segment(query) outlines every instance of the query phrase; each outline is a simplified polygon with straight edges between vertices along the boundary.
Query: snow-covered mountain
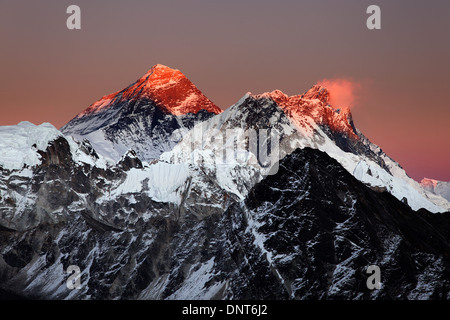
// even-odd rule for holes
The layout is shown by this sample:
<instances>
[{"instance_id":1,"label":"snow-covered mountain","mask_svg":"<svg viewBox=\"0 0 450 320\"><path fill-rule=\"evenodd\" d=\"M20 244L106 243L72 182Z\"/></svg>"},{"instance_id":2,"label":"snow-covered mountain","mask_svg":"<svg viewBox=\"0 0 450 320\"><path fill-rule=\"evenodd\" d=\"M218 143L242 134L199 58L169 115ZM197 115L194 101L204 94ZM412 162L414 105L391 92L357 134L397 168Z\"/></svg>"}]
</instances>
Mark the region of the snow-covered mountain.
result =
<instances>
[{"instance_id":1,"label":"snow-covered mountain","mask_svg":"<svg viewBox=\"0 0 450 320\"><path fill-rule=\"evenodd\" d=\"M90 106L61 128L62 133L80 140L87 139L100 155L117 162L128 150L133 149L141 159L149 161L157 158L162 152L170 150L181 138L183 134L197 123L223 111L213 103L180 71L157 63L148 72L134 83L121 91L105 96Z\"/></svg>"},{"instance_id":2,"label":"snow-covered mountain","mask_svg":"<svg viewBox=\"0 0 450 320\"><path fill-rule=\"evenodd\" d=\"M214 156L217 151L224 157L231 152L238 152L246 161L239 160L239 169L232 167L237 163L221 163L216 178L241 198L257 179L254 174L244 173L247 167L262 174L260 178L269 172L269 168L261 166L261 149L256 142L255 150L233 149L227 136L239 141L248 138L249 130L263 139L261 146L270 148L272 138L274 148L278 147L266 161L276 165L277 161L297 148L312 147L324 151L337 160L359 180L373 187L385 188L398 199L406 201L414 209L425 208L433 212L450 211L450 202L440 194L432 192L408 176L401 166L370 141L355 127L350 110L344 107L330 105L330 94L326 88L316 85L302 95L289 96L278 90L257 95L247 94L237 103L223 112L202 94L180 71L158 64L128 88L104 97L93 104L61 129L63 133L79 140L87 139L97 152L107 159L117 161L130 149L134 150L140 159L151 162L165 152L170 152L160 159L166 162L184 163L187 159L202 158L203 169L207 163L211 171L216 171L215 163L221 156ZM254 182L244 182L245 178L230 178L239 176L235 169ZM272 136L262 137L270 131ZM191 130L197 124L196 130Z\"/></svg>"},{"instance_id":3,"label":"snow-covered mountain","mask_svg":"<svg viewBox=\"0 0 450 320\"><path fill-rule=\"evenodd\" d=\"M174 164L160 162L142 163L131 151L115 164L109 164L85 142L79 143L65 137L49 124L37 126L27 123L21 125L1 128L0 133L2 151L9 150L10 154L23 155L21 163L12 165L6 156L1 159L0 174L0 297L12 293L17 297L47 299L345 299L448 299L450 260L448 256L450 216L446 214L432 214L422 209L417 213L387 192L373 190L357 180L336 161L323 152L309 148L296 149L281 160L277 172L267 176L249 187L244 198L237 197L231 188L223 188L224 180L215 181L216 174L192 163ZM371 291L366 287L366 269L372 263L383 269L381 290ZM70 265L80 268L80 289L74 289L68 286ZM246 171L240 172L238 164L234 164L227 173L234 173L241 178ZM12 134L17 135L21 145L15 146Z\"/></svg>"},{"instance_id":4,"label":"snow-covered mountain","mask_svg":"<svg viewBox=\"0 0 450 320\"><path fill-rule=\"evenodd\" d=\"M429 191L433 193L434 194L441 196L449 201L450 201L450 182L439 181L434 179L424 178L420 183L424 189Z\"/></svg>"},{"instance_id":5,"label":"snow-covered mountain","mask_svg":"<svg viewBox=\"0 0 450 320\"><path fill-rule=\"evenodd\" d=\"M106 168L106 161L97 156L91 146L85 143L77 143L70 137L66 137L50 123L44 123L38 126L26 121L23 121L16 125L6 126L0 126L0 168L3 170L27 170L31 168L42 164L42 152L46 150L49 144L54 141L60 139L66 140L70 150L70 155L75 163L82 164L84 163L101 168Z\"/></svg>"},{"instance_id":6,"label":"snow-covered mountain","mask_svg":"<svg viewBox=\"0 0 450 320\"><path fill-rule=\"evenodd\" d=\"M248 93L235 104L222 113L197 125L183 137L183 140L170 151L161 155L160 160L170 163L183 163L190 162L217 172L216 179L223 182L231 191L242 198L246 196L240 179L235 179L235 183L230 182L234 179L224 179L224 169L230 170L236 163L259 172L263 175L269 173L270 168L262 168L257 152L248 149L248 132L269 133L260 142L262 146L272 145L276 155L270 155L271 164L276 166L277 161L298 148L311 147L326 152L359 180L375 188L383 188L400 200L406 201L415 210L423 208L433 212L442 212L450 210L450 203L442 197L423 189L421 185L409 177L399 164L389 157L377 146L369 141L355 126L349 109L339 109L329 104L329 93L326 88L316 85L304 94L290 97L278 90L258 95ZM234 153L241 154L241 159L233 158L223 161L224 155ZM241 141L240 146L236 146L232 139ZM236 173L230 173L225 176L240 176Z\"/></svg>"},{"instance_id":7,"label":"snow-covered mountain","mask_svg":"<svg viewBox=\"0 0 450 320\"><path fill-rule=\"evenodd\" d=\"M398 164L364 136L354 125L350 110L330 105L328 89L315 85L304 94L290 97L278 90L257 95L247 93L234 105L223 112L216 108L178 71L158 65L133 85L94 104L64 127L65 135L48 123L37 126L27 122L0 128L0 297L10 292L19 297L49 299L449 299L450 241L450 219L448 202L444 197L447 185L434 181L414 182ZM382 288L371 292L366 286L366 268L373 263L382 269ZM69 265L81 270L80 290L73 290L67 285Z\"/></svg>"}]
</instances>

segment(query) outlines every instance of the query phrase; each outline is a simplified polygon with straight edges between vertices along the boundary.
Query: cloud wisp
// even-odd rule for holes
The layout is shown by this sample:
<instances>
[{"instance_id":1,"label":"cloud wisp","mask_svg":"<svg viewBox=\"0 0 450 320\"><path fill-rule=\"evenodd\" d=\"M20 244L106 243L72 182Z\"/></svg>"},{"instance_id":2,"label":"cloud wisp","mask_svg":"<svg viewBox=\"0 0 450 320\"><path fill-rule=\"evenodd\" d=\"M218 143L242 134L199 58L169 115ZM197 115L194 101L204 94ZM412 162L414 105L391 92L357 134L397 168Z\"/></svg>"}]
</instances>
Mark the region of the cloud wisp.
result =
<instances>
[{"instance_id":1,"label":"cloud wisp","mask_svg":"<svg viewBox=\"0 0 450 320\"><path fill-rule=\"evenodd\" d=\"M352 80L340 78L336 78L334 79L323 79L317 82L318 84L328 89L330 96L330 104L337 108L346 107L352 109L357 105L359 98L358 93L361 88L360 84Z\"/></svg>"}]
</instances>

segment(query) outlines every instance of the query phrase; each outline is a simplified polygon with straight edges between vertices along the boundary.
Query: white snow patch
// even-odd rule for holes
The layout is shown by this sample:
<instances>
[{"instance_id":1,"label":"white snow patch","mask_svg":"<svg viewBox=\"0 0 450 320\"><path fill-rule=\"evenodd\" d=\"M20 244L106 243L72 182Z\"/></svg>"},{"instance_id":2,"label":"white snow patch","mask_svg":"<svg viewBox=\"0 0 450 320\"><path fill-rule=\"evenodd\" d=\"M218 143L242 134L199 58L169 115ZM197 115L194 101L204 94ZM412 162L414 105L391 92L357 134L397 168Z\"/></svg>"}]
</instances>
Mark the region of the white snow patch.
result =
<instances>
[{"instance_id":1,"label":"white snow patch","mask_svg":"<svg viewBox=\"0 0 450 320\"><path fill-rule=\"evenodd\" d=\"M206 283L215 275L212 271L214 264L214 258L211 258L210 260L204 263L195 271L194 265L189 271L185 281L182 287L166 299L169 300L208 300L213 298L223 287L227 283L223 282L216 283L210 287L206 287Z\"/></svg>"},{"instance_id":2,"label":"white snow patch","mask_svg":"<svg viewBox=\"0 0 450 320\"><path fill-rule=\"evenodd\" d=\"M37 152L37 150L45 150L50 142L63 135L50 123L44 123L38 126L35 125L29 122L20 122L19 124L10 126L0 126L0 166L6 169L13 170L17 170L21 169L25 166L34 166L41 163L40 155Z\"/></svg>"},{"instance_id":3,"label":"white snow patch","mask_svg":"<svg viewBox=\"0 0 450 320\"><path fill-rule=\"evenodd\" d=\"M149 197L158 202L169 202L177 204L181 204L181 192L180 187L184 186L187 180L190 176L190 171L187 165L183 164L171 164L160 162L151 165L147 168L140 169L134 168L127 172L127 176L126 179L108 194L96 201L101 202L107 200L111 197L114 198L124 194L137 193L141 193L145 192Z\"/></svg>"},{"instance_id":4,"label":"white snow patch","mask_svg":"<svg viewBox=\"0 0 450 320\"><path fill-rule=\"evenodd\" d=\"M354 169L353 174L357 179L372 186L386 187L388 192L400 200L404 197L406 198L410 207L414 210L419 210L420 208L424 208L432 212L444 212L445 210L428 200L417 190L413 186L403 179L391 175L374 162L370 160L361 160Z\"/></svg>"}]
</instances>

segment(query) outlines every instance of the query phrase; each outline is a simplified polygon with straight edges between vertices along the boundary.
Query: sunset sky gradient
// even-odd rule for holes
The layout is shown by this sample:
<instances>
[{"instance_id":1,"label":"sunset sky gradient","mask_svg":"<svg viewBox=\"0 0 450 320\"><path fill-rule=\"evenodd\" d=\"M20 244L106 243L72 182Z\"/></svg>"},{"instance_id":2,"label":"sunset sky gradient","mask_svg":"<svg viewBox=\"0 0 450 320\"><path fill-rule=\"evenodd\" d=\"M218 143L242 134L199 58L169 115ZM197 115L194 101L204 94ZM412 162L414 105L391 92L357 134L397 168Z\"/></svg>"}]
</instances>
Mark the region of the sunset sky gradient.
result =
<instances>
[{"instance_id":1,"label":"sunset sky gradient","mask_svg":"<svg viewBox=\"0 0 450 320\"><path fill-rule=\"evenodd\" d=\"M172 1L116 0L75 1L55 0L34 1L18 0L0 0L1 71L0 76L0 125L15 124L24 120L35 123L50 122L58 128L101 97L124 88L139 78L157 62L180 70L207 96L224 110L249 91L256 94L277 89L291 95L303 93L316 83L332 81L351 91L350 95L341 99L350 99L355 125L371 140L402 165L410 176L417 180L426 177L450 181L450 38L450 0L417 1L313 0L300 1L230 0L225 1L197 0ZM66 28L66 8L72 4L80 5L82 14L82 31L71 31ZM366 25L366 9L371 3L381 6L382 30L367 30Z\"/></svg>"}]
</instances>

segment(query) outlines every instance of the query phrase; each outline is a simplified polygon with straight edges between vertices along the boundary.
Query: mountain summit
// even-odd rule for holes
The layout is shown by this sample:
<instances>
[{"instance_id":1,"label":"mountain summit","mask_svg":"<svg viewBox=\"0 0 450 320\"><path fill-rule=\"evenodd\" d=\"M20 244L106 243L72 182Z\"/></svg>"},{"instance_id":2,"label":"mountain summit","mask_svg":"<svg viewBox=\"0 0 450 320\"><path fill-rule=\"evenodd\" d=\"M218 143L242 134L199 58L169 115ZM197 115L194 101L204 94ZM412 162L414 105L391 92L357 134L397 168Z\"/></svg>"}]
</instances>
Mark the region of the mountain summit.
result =
<instances>
[{"instance_id":1,"label":"mountain summit","mask_svg":"<svg viewBox=\"0 0 450 320\"><path fill-rule=\"evenodd\" d=\"M79 118L93 113L97 113L121 101L136 101L144 98L153 100L156 104L168 113L175 115L183 115L189 113L197 114L201 109L217 114L223 111L212 102L180 71L161 64L156 64L144 75L131 85L120 91L103 97L77 116Z\"/></svg>"},{"instance_id":2,"label":"mountain summit","mask_svg":"<svg viewBox=\"0 0 450 320\"><path fill-rule=\"evenodd\" d=\"M219 108L202 93L181 71L157 63L147 73L125 89L103 97L94 103L61 128L62 133L80 140L87 139L98 152L107 158L117 161L130 149L135 150L140 159L147 160L156 159L162 152L170 150L181 138L182 134L193 127L196 122L205 120L223 111Z\"/></svg>"},{"instance_id":3,"label":"mountain summit","mask_svg":"<svg viewBox=\"0 0 450 320\"><path fill-rule=\"evenodd\" d=\"M338 109L341 106L332 106L330 103L330 94L327 88L320 85L313 85L306 93L299 95L289 96L278 90L261 94L256 97L262 98L269 98L276 102L298 127L304 127L306 122L306 117L313 119L316 124L322 125L328 127L333 133L340 134L344 134L348 137L354 139L359 139L356 129L353 124L352 116L349 108L345 107Z\"/></svg>"},{"instance_id":4,"label":"mountain summit","mask_svg":"<svg viewBox=\"0 0 450 320\"><path fill-rule=\"evenodd\" d=\"M441 196L447 200L450 201L450 182L440 181L432 179L427 178L423 178L420 183L424 189L428 190L434 194Z\"/></svg>"}]
</instances>

